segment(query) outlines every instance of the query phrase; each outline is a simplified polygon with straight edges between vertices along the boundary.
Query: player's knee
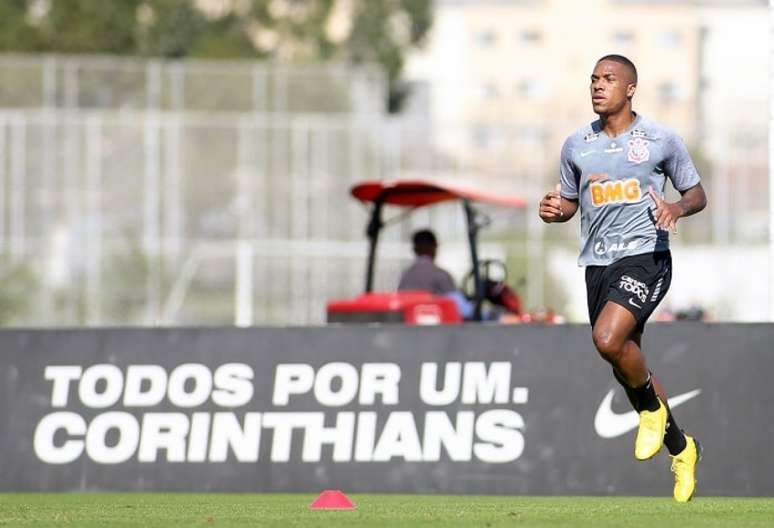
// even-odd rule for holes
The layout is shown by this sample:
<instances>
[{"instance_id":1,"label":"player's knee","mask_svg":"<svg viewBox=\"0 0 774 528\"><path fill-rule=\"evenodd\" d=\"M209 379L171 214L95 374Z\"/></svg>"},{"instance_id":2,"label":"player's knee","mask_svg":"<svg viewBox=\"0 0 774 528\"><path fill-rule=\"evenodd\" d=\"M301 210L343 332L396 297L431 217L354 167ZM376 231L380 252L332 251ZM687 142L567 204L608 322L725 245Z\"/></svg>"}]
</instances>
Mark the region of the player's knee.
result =
<instances>
[{"instance_id":1,"label":"player's knee","mask_svg":"<svg viewBox=\"0 0 774 528\"><path fill-rule=\"evenodd\" d=\"M594 328L592 335L595 346L601 357L612 364L616 365L623 352L623 343L608 328Z\"/></svg>"}]
</instances>

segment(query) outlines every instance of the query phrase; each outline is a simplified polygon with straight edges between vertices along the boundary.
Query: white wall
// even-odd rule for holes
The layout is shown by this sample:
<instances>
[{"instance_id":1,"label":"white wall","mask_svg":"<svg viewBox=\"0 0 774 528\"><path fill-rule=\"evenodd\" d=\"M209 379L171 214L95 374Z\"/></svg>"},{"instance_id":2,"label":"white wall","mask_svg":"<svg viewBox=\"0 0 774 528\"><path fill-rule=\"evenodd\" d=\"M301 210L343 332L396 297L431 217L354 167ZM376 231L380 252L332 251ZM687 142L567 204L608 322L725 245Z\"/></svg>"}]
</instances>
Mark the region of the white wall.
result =
<instances>
[{"instance_id":1,"label":"white wall","mask_svg":"<svg viewBox=\"0 0 774 528\"><path fill-rule=\"evenodd\" d=\"M673 278L670 290L659 309L682 310L697 304L707 310L712 320L747 322L768 320L768 249L764 246L706 246L685 248L675 244L673 248ZM558 278L569 299L567 307L556 307L558 312L566 315L572 322L588 322L584 276L584 269L576 266L577 254L565 249L554 249L548 252L549 268L554 277Z\"/></svg>"}]
</instances>

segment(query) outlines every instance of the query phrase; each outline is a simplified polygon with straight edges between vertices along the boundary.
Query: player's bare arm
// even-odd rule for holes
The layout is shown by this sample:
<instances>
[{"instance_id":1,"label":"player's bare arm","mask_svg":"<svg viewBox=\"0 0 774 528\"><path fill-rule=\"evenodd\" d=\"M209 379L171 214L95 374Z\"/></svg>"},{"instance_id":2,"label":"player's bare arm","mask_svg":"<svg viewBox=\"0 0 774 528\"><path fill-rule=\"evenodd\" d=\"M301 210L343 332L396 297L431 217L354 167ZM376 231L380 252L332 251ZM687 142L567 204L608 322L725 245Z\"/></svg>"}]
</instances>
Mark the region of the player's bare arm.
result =
<instances>
[{"instance_id":1,"label":"player's bare arm","mask_svg":"<svg viewBox=\"0 0 774 528\"><path fill-rule=\"evenodd\" d=\"M539 207L539 215L542 220L547 223L565 222L573 217L578 208L578 201L570 200L560 195L560 186L558 183L556 188L548 193L541 199Z\"/></svg>"},{"instance_id":2,"label":"player's bare arm","mask_svg":"<svg viewBox=\"0 0 774 528\"><path fill-rule=\"evenodd\" d=\"M657 228L671 231L677 233L676 225L679 218L690 216L702 210L706 207L707 201L705 191L700 183L681 193L681 198L678 202L672 203L667 202L660 197L651 187L649 190L650 196L654 200L656 207L653 211L653 215Z\"/></svg>"}]
</instances>

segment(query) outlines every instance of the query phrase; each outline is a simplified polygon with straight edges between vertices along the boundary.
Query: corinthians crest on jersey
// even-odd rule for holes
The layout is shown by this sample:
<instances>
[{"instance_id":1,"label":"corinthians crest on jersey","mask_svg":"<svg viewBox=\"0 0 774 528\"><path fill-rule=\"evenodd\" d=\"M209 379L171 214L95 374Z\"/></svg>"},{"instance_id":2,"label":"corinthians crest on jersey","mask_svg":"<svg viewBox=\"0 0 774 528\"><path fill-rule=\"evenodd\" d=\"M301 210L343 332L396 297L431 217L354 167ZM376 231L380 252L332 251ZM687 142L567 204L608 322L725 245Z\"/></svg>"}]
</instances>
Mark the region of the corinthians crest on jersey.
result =
<instances>
[{"instance_id":1,"label":"corinthians crest on jersey","mask_svg":"<svg viewBox=\"0 0 774 528\"><path fill-rule=\"evenodd\" d=\"M628 142L628 152L627 157L628 161L638 164L648 161L650 158L649 142L646 138L639 136L634 136Z\"/></svg>"}]
</instances>

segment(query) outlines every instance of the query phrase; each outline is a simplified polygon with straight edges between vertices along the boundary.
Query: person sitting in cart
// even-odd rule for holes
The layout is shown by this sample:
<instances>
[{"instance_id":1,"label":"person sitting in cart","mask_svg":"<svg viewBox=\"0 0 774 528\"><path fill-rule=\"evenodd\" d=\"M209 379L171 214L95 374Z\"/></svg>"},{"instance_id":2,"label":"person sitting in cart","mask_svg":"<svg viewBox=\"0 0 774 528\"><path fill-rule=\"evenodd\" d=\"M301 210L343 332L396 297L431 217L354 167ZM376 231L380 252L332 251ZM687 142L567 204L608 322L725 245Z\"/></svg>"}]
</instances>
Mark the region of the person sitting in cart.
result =
<instances>
[{"instance_id":1,"label":"person sitting in cart","mask_svg":"<svg viewBox=\"0 0 774 528\"><path fill-rule=\"evenodd\" d=\"M457 290L451 274L434 263L437 252L438 244L435 234L428 228L415 232L412 238L414 251L416 258L412 265L404 271L401 275L398 287L398 291L409 290L427 290L436 295L444 295Z\"/></svg>"},{"instance_id":2,"label":"person sitting in cart","mask_svg":"<svg viewBox=\"0 0 774 528\"><path fill-rule=\"evenodd\" d=\"M447 296L453 299L462 317L467 320L473 319L475 315L475 302L464 295L462 291L457 288L450 273L435 264L438 244L435 234L430 229L423 229L414 233L412 238L414 252L416 256L414 263L401 274L398 290L425 290L437 295ZM487 299L494 304L503 307L506 311L517 315L521 313L520 303L517 296L505 283L488 281L486 285ZM501 310L492 310L485 319L497 319L501 314Z\"/></svg>"},{"instance_id":3,"label":"person sitting in cart","mask_svg":"<svg viewBox=\"0 0 774 528\"><path fill-rule=\"evenodd\" d=\"M465 319L470 319L474 316L475 304L467 298L455 285L454 280L449 272L434 263L438 247L438 241L433 231L425 228L414 233L412 238L413 248L416 258L412 265L402 272L398 287L398 291L413 290L425 290L437 295L449 296L454 300L461 315Z\"/></svg>"}]
</instances>

